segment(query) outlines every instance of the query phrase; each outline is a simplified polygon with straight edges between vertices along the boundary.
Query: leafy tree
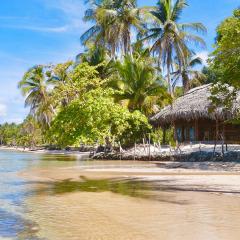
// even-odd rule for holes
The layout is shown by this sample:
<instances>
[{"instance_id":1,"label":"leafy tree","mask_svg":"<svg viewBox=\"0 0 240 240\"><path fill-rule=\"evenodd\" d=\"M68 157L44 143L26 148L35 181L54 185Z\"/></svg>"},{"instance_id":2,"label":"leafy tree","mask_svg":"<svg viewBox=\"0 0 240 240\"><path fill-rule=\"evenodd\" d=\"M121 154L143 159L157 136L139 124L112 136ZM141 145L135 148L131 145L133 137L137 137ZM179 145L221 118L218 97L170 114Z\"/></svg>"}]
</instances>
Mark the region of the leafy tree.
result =
<instances>
[{"instance_id":1,"label":"leafy tree","mask_svg":"<svg viewBox=\"0 0 240 240\"><path fill-rule=\"evenodd\" d=\"M229 84L239 89L240 87L240 40L240 7L234 11L233 16L232 16L223 21L217 29L216 47L213 53L213 57L212 61L210 65L217 74L218 81L224 82Z\"/></svg>"},{"instance_id":2,"label":"leafy tree","mask_svg":"<svg viewBox=\"0 0 240 240\"><path fill-rule=\"evenodd\" d=\"M201 80L201 85L205 84L216 83L218 81L217 72L210 66L206 67L208 66L204 66L202 70L202 74L204 74L205 78L204 78L202 82Z\"/></svg>"},{"instance_id":3,"label":"leafy tree","mask_svg":"<svg viewBox=\"0 0 240 240\"><path fill-rule=\"evenodd\" d=\"M77 99L83 94L86 92L91 90L97 88L102 85L108 80L104 79L101 79L97 70L98 66L90 66L88 63L84 62L86 63L81 63L76 66L69 71L67 73L67 77L64 82L62 81L57 81L59 80L53 82L54 86L55 86L52 93L53 97L52 97L54 104L54 106L59 107L63 106L64 107L70 104L73 100ZM59 68L64 68L60 71L64 71L65 67L65 64L58 65ZM64 100L64 105L63 103Z\"/></svg>"},{"instance_id":4,"label":"leafy tree","mask_svg":"<svg viewBox=\"0 0 240 240\"><path fill-rule=\"evenodd\" d=\"M153 41L152 51L159 55L159 62L164 66L166 66L167 74L167 79L169 88L169 92L172 93L171 80L171 70L173 67L174 60L177 59L178 64L181 68L186 65L185 62L191 54L188 44L191 42L198 44L203 45L205 44L203 39L198 36L191 33L192 31L201 32L205 32L206 28L200 23L179 23L179 20L183 11L187 5L186 0L179 0L175 1L171 0L158 0L158 7L153 7L150 13L152 17L152 26L148 27L146 35L142 40L148 40Z\"/></svg>"},{"instance_id":5,"label":"leafy tree","mask_svg":"<svg viewBox=\"0 0 240 240\"><path fill-rule=\"evenodd\" d=\"M56 142L59 146L78 145L82 142L92 143L96 141L100 142L104 142L106 137L115 137L116 140L124 141L124 143L129 143L131 140L139 138L145 132L149 131L150 129L147 118L139 112L130 113L126 108L114 102L114 100L111 96L113 91L111 90L99 88L99 89L92 90L82 95L82 97L71 102L70 105L62 109L54 120L51 128L48 134L51 140Z\"/></svg>"}]
</instances>

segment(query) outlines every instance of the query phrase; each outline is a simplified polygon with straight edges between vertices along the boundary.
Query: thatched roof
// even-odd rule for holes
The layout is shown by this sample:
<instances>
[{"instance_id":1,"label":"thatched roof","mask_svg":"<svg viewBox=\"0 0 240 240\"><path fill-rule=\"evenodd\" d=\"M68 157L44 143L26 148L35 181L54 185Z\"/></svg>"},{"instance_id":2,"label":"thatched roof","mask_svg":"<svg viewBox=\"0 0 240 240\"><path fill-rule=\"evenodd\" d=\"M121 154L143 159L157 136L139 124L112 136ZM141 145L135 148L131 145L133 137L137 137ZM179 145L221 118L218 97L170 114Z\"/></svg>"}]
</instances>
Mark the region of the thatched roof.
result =
<instances>
[{"instance_id":1,"label":"thatched roof","mask_svg":"<svg viewBox=\"0 0 240 240\"><path fill-rule=\"evenodd\" d=\"M178 98L170 105L161 110L161 111L151 118L151 121L153 124L166 125L170 124L177 120L191 121L192 120L201 118L205 119L220 120L228 120L234 117L236 113L236 109L239 108L240 104L238 103L234 103L234 107L230 111L223 107L218 107L214 112L209 110L212 105L211 101L209 98L211 95L211 84L207 84L209 85L204 85L190 90L189 92L182 96Z\"/></svg>"}]
</instances>

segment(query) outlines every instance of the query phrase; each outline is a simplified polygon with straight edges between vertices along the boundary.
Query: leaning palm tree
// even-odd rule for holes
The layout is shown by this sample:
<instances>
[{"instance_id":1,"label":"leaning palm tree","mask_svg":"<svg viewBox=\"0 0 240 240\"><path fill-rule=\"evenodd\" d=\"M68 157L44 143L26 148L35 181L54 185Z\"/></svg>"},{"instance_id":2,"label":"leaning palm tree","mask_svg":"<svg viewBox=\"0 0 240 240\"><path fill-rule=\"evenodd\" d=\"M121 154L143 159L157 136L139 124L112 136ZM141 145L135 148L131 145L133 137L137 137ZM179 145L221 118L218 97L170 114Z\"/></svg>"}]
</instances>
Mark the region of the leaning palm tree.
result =
<instances>
[{"instance_id":1,"label":"leaning palm tree","mask_svg":"<svg viewBox=\"0 0 240 240\"><path fill-rule=\"evenodd\" d=\"M205 45L204 40L200 37L191 33L193 31L205 33L206 29L201 23L179 23L179 20L184 9L187 5L186 0L159 0L158 6L154 8L149 12L152 18L152 22L151 27L146 30L145 37L141 40L148 40L153 41L152 51L159 56L159 64L166 68L168 85L170 94L171 92L172 94L171 77L172 66L175 58L177 58L178 63L180 67L184 66L186 57L190 55L191 51L189 50L188 43L194 43L202 45Z\"/></svg>"},{"instance_id":2,"label":"leaning palm tree","mask_svg":"<svg viewBox=\"0 0 240 240\"><path fill-rule=\"evenodd\" d=\"M191 84L196 85L197 83L201 83L205 79L205 75L201 72L194 68L198 65L202 65L202 60L200 57L192 56L194 57L190 57L185 60L185 64L181 67L177 64L176 65L176 71L172 73L173 77L172 85L174 90L176 84L180 81L182 81L183 91L184 94L189 91L190 87L191 89Z\"/></svg>"},{"instance_id":3,"label":"leaning palm tree","mask_svg":"<svg viewBox=\"0 0 240 240\"><path fill-rule=\"evenodd\" d=\"M21 90L23 95L26 97L25 102L25 106L30 107L30 112L38 121L43 127L49 127L51 121L53 116L55 113L53 108L48 90L46 79L46 73L45 71L46 67L41 65L37 65L26 72L23 78L19 83L18 86Z\"/></svg>"},{"instance_id":4,"label":"leaning palm tree","mask_svg":"<svg viewBox=\"0 0 240 240\"><path fill-rule=\"evenodd\" d=\"M140 11L137 7L136 0L94 0L90 1L92 7L86 11L85 14L84 20L87 21L95 22L95 25L88 30L81 36L81 40L83 44L87 44L89 42L93 42L96 44L103 44L111 50L111 55L116 57L116 53L120 50L124 55L131 54L131 29L133 28L138 31L142 31L142 24L140 18Z\"/></svg>"},{"instance_id":5,"label":"leaning palm tree","mask_svg":"<svg viewBox=\"0 0 240 240\"><path fill-rule=\"evenodd\" d=\"M118 75L117 82L114 78L113 84L115 85L111 86L118 92L115 95L117 101L120 101L126 104L131 111L135 110L139 110L147 115L152 115L156 109L157 112L159 106L161 106L166 99L170 101L170 97L165 86L164 86L162 81L156 75L155 69L150 63L150 59L134 58L131 55L125 56L123 61L116 61L117 76Z\"/></svg>"}]
</instances>

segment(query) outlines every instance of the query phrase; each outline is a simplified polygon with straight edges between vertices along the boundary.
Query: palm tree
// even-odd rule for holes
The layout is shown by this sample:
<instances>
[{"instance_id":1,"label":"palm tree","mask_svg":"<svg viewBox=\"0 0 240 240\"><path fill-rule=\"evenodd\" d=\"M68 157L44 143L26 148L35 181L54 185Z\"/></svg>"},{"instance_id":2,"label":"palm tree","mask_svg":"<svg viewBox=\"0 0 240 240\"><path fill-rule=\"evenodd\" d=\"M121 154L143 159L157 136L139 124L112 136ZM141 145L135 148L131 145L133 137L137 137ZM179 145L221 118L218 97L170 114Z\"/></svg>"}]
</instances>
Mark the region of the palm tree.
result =
<instances>
[{"instance_id":1,"label":"palm tree","mask_svg":"<svg viewBox=\"0 0 240 240\"><path fill-rule=\"evenodd\" d=\"M166 87L164 87L160 78L156 77L156 70L151 64L149 59L145 57L144 59L140 57L136 59L129 55L124 57L123 62L119 61L116 62L116 67L118 75L118 81L114 79L113 83L116 84L112 86L117 92L115 95L117 101L124 101L127 105L130 111L139 110L148 115L150 115L159 109L156 107L159 106L167 99L170 100L170 96L168 95Z\"/></svg>"},{"instance_id":2,"label":"palm tree","mask_svg":"<svg viewBox=\"0 0 240 240\"><path fill-rule=\"evenodd\" d=\"M104 79L110 76L113 70L113 62L115 62L111 59L109 51L102 46L90 46L87 51L78 55L76 61L77 63L81 63L85 62L89 64L91 66L97 66L97 70L99 74L100 78Z\"/></svg>"},{"instance_id":3,"label":"palm tree","mask_svg":"<svg viewBox=\"0 0 240 240\"><path fill-rule=\"evenodd\" d=\"M178 64L176 67L177 69L176 71L172 73L173 77L173 83L172 81L173 89L174 89L176 85L181 79L183 87L183 92L184 94L190 90L192 82L195 86L197 82L199 83L203 81L205 79L205 75L201 72L197 70L193 69L198 65L202 65L202 59L199 57L194 56L190 58L188 58L185 62L185 63L181 68Z\"/></svg>"},{"instance_id":4,"label":"palm tree","mask_svg":"<svg viewBox=\"0 0 240 240\"><path fill-rule=\"evenodd\" d=\"M51 99L48 90L47 82L46 77L46 66L41 65L37 65L26 72L23 78L19 83L18 86L21 90L23 95L26 97L25 101L25 105L26 107L30 107L30 112L38 121L43 127L49 127L51 121L54 114L55 114L54 109L51 103Z\"/></svg>"},{"instance_id":5,"label":"palm tree","mask_svg":"<svg viewBox=\"0 0 240 240\"><path fill-rule=\"evenodd\" d=\"M138 31L142 31L142 26L140 18L140 11L137 7L136 0L94 0L90 1L92 7L86 11L85 14L84 20L87 21L95 22L95 25L88 30L81 36L81 40L83 44L87 44L88 42L92 42L103 45L111 50L111 55L115 57L118 50L121 50L124 55L131 54L131 29L133 28Z\"/></svg>"},{"instance_id":6,"label":"palm tree","mask_svg":"<svg viewBox=\"0 0 240 240\"><path fill-rule=\"evenodd\" d=\"M64 63L60 63L56 65L51 67L50 71L48 71L48 77L47 84L48 84L54 87L53 88L52 94L54 106L56 108L60 105L64 107L67 106L70 101L71 97L69 95L67 91L63 97L63 94L62 90L64 87L71 79L70 80L72 70L74 67L74 65L73 61L68 61ZM61 96L59 99L59 95Z\"/></svg>"},{"instance_id":7,"label":"palm tree","mask_svg":"<svg viewBox=\"0 0 240 240\"><path fill-rule=\"evenodd\" d=\"M169 87L169 91L172 95L171 77L171 73L173 65L174 59L176 58L180 67L180 68L185 65L185 61L188 56L192 54L188 47L188 43L194 43L202 45L205 45L204 40L200 37L191 33L192 31L201 32L206 32L206 28L200 23L179 23L179 20L184 9L187 5L186 0L159 0L158 6L154 8L150 12L152 18L152 22L151 27L146 30L146 36L141 40L148 40L153 41L152 49L150 50L159 56L159 65L166 67L168 87Z\"/></svg>"}]
</instances>

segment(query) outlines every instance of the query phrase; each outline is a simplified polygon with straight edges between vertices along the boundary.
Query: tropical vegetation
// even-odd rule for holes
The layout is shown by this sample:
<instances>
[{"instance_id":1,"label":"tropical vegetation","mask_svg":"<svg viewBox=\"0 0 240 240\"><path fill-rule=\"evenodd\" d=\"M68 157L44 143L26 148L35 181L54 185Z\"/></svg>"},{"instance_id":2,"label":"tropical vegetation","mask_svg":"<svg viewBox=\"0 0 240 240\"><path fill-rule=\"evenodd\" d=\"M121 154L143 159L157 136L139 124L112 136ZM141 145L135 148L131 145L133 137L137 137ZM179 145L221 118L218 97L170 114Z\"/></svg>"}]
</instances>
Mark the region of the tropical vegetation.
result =
<instances>
[{"instance_id":1,"label":"tropical vegetation","mask_svg":"<svg viewBox=\"0 0 240 240\"><path fill-rule=\"evenodd\" d=\"M136 142L141 142L144 137L150 134L152 139L163 139L163 132L153 130L149 122L150 117L175 98L192 88L203 84L220 82L228 84L239 90L240 86L240 9L236 9L233 15L222 22L218 28L215 49L210 58L208 65L201 70L202 60L195 54L196 50L206 45L202 37L206 30L202 23L185 23L181 21L181 16L188 5L185 0L157 0L157 6L139 7L136 0L87 0L87 9L83 18L87 22L93 25L79 37L85 49L75 60L53 65L36 65L27 71L18 85L25 99L25 105L30 109L29 114L23 124L4 124L0 126L0 139L2 144L27 146L46 145L52 145L60 147L73 146L78 146L82 143L91 144L95 143L104 144L105 140L130 146ZM169 131L167 138L170 142L173 133ZM219 92L216 87L214 92Z\"/></svg>"}]
</instances>

